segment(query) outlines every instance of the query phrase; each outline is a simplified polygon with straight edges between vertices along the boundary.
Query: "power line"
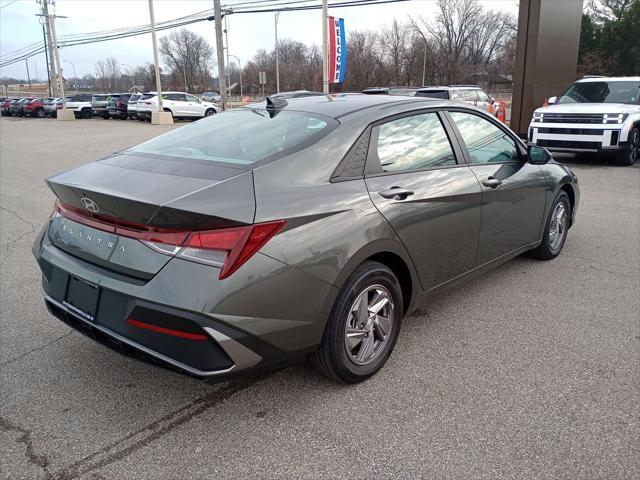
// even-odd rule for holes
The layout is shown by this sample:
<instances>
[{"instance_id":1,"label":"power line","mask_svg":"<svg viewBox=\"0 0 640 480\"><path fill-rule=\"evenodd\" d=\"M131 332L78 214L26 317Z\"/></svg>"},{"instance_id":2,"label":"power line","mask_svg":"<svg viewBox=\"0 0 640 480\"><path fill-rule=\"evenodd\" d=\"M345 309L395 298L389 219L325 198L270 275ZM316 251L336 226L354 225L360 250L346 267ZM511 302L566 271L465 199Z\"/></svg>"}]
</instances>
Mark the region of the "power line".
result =
<instances>
[{"instance_id":1,"label":"power line","mask_svg":"<svg viewBox=\"0 0 640 480\"><path fill-rule=\"evenodd\" d=\"M69 35L59 37L58 46L62 48L93 43L97 43L146 34L150 32L150 25L138 25L140 26L129 27L103 31ZM308 3L314 0L294 0L283 2L275 2L271 0L256 0L244 2L247 6L241 6L231 9L227 8L226 13L235 15L244 14L303 11L321 9L321 5L316 4L292 6L284 6L288 4ZM211 13L210 9L156 24L156 30L166 30L201 22L213 20L212 15L199 17L197 16ZM33 44L34 45L1 56L0 67L5 67L41 53L45 50L41 45ZM342 0L330 4L330 8L343 8L404 2L410 0ZM261 2L262 6L252 7L256 2ZM240 4L230 5L234 7Z\"/></svg>"},{"instance_id":2,"label":"power line","mask_svg":"<svg viewBox=\"0 0 640 480\"><path fill-rule=\"evenodd\" d=\"M17 2L19 0L13 0L3 5L0 5L0 9L6 8L7 7Z\"/></svg>"}]
</instances>

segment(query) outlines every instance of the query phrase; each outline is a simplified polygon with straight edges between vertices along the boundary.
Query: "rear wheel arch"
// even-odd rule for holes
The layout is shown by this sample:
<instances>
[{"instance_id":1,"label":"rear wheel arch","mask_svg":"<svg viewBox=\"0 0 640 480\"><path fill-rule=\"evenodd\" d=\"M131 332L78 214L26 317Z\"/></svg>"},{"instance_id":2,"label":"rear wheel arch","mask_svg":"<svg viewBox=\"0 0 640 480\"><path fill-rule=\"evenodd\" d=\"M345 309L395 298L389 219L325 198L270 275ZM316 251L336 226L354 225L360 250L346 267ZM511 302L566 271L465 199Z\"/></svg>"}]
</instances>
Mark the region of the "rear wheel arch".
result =
<instances>
[{"instance_id":1,"label":"rear wheel arch","mask_svg":"<svg viewBox=\"0 0 640 480\"><path fill-rule=\"evenodd\" d=\"M403 314L407 313L413 297L413 292L414 284L410 270L404 259L395 253L386 251L388 252L380 252L367 258L368 261L374 261L382 264L388 267L394 274L398 280L402 291L403 303Z\"/></svg>"},{"instance_id":2,"label":"rear wheel arch","mask_svg":"<svg viewBox=\"0 0 640 480\"><path fill-rule=\"evenodd\" d=\"M382 264L389 268L397 278L401 287L403 299L403 314L412 311L419 296L418 288L420 284L414 267L403 246L397 241L390 239L380 239L366 246L354 253L333 282L332 283L340 290L358 267L367 261L374 261Z\"/></svg>"}]
</instances>

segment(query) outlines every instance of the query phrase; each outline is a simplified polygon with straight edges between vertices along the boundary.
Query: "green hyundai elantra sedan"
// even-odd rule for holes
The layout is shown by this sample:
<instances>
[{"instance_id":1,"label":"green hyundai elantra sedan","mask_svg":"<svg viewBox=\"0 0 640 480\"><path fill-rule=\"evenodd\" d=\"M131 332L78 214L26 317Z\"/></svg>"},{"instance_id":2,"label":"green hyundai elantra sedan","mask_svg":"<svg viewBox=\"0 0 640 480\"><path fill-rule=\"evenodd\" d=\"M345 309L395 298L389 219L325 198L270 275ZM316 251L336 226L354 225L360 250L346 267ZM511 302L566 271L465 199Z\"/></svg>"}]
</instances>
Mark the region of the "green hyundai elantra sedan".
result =
<instances>
[{"instance_id":1,"label":"green hyundai elantra sedan","mask_svg":"<svg viewBox=\"0 0 640 480\"><path fill-rule=\"evenodd\" d=\"M306 355L327 376L349 384L361 381L376 373L388 359L397 340L402 317L427 301L431 295L491 269L526 251L546 261L559 255L575 217L580 195L576 177L570 169L554 161L544 148L527 146L501 122L472 106L441 100L387 96L341 95L271 100L209 117L46 180L57 199L54 212L35 241L33 252L42 271L45 302L51 313L69 325L112 348L214 383L237 374L280 365Z\"/></svg>"}]
</instances>

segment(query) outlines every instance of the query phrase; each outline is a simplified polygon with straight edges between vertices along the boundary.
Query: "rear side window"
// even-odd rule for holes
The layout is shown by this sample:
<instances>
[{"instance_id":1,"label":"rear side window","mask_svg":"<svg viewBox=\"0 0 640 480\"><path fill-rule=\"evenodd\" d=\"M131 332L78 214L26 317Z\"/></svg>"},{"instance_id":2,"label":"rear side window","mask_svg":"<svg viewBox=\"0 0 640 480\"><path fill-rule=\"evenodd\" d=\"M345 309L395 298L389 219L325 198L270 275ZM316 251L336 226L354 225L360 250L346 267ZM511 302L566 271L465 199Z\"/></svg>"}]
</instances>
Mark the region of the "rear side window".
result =
<instances>
[{"instance_id":1,"label":"rear side window","mask_svg":"<svg viewBox=\"0 0 640 480\"><path fill-rule=\"evenodd\" d=\"M514 140L503 130L494 124L478 115L461 112L450 112L450 115L454 121L460 133L469 153L471 164L501 163L515 161L519 161L520 157Z\"/></svg>"},{"instance_id":2,"label":"rear side window","mask_svg":"<svg viewBox=\"0 0 640 480\"><path fill-rule=\"evenodd\" d=\"M219 115L211 116L167 133L132 148L129 152L158 156L177 157L190 160L219 162L240 167L247 166L263 160L279 158L311 145L327 134L338 125L337 121L327 117L299 112L282 111L271 117L265 109L236 109Z\"/></svg>"},{"instance_id":3,"label":"rear side window","mask_svg":"<svg viewBox=\"0 0 640 480\"><path fill-rule=\"evenodd\" d=\"M156 96L156 94L142 94L139 99L140 100L146 100L152 98Z\"/></svg>"},{"instance_id":4,"label":"rear side window","mask_svg":"<svg viewBox=\"0 0 640 480\"><path fill-rule=\"evenodd\" d=\"M446 90L429 90L427 91L419 91L414 95L417 97L422 97L442 99L449 99L449 92Z\"/></svg>"},{"instance_id":5,"label":"rear side window","mask_svg":"<svg viewBox=\"0 0 640 480\"><path fill-rule=\"evenodd\" d=\"M455 157L447 135L437 113L431 112L393 120L380 126L376 148L377 156L384 172L408 171L456 165Z\"/></svg>"}]
</instances>

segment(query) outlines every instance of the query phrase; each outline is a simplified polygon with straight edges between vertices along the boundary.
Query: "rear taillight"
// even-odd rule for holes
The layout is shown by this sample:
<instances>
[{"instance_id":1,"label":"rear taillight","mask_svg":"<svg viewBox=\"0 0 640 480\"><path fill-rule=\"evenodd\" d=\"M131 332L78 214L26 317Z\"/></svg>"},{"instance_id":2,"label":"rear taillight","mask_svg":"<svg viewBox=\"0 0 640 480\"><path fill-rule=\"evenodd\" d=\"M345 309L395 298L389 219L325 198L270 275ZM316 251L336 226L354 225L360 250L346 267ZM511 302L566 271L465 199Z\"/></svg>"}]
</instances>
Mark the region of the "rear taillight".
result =
<instances>
[{"instance_id":1,"label":"rear taillight","mask_svg":"<svg viewBox=\"0 0 640 480\"><path fill-rule=\"evenodd\" d=\"M117 105L116 103L117 108L123 108L124 104L122 101L117 101Z\"/></svg>"},{"instance_id":2,"label":"rear taillight","mask_svg":"<svg viewBox=\"0 0 640 480\"><path fill-rule=\"evenodd\" d=\"M125 237L137 239L159 253L221 268L219 279L227 278L245 263L285 226L286 221L282 220L231 228L201 231L188 231L162 228L145 225L134 224L104 216L90 215L79 209L58 202L54 214L58 214L84 225Z\"/></svg>"}]
</instances>

